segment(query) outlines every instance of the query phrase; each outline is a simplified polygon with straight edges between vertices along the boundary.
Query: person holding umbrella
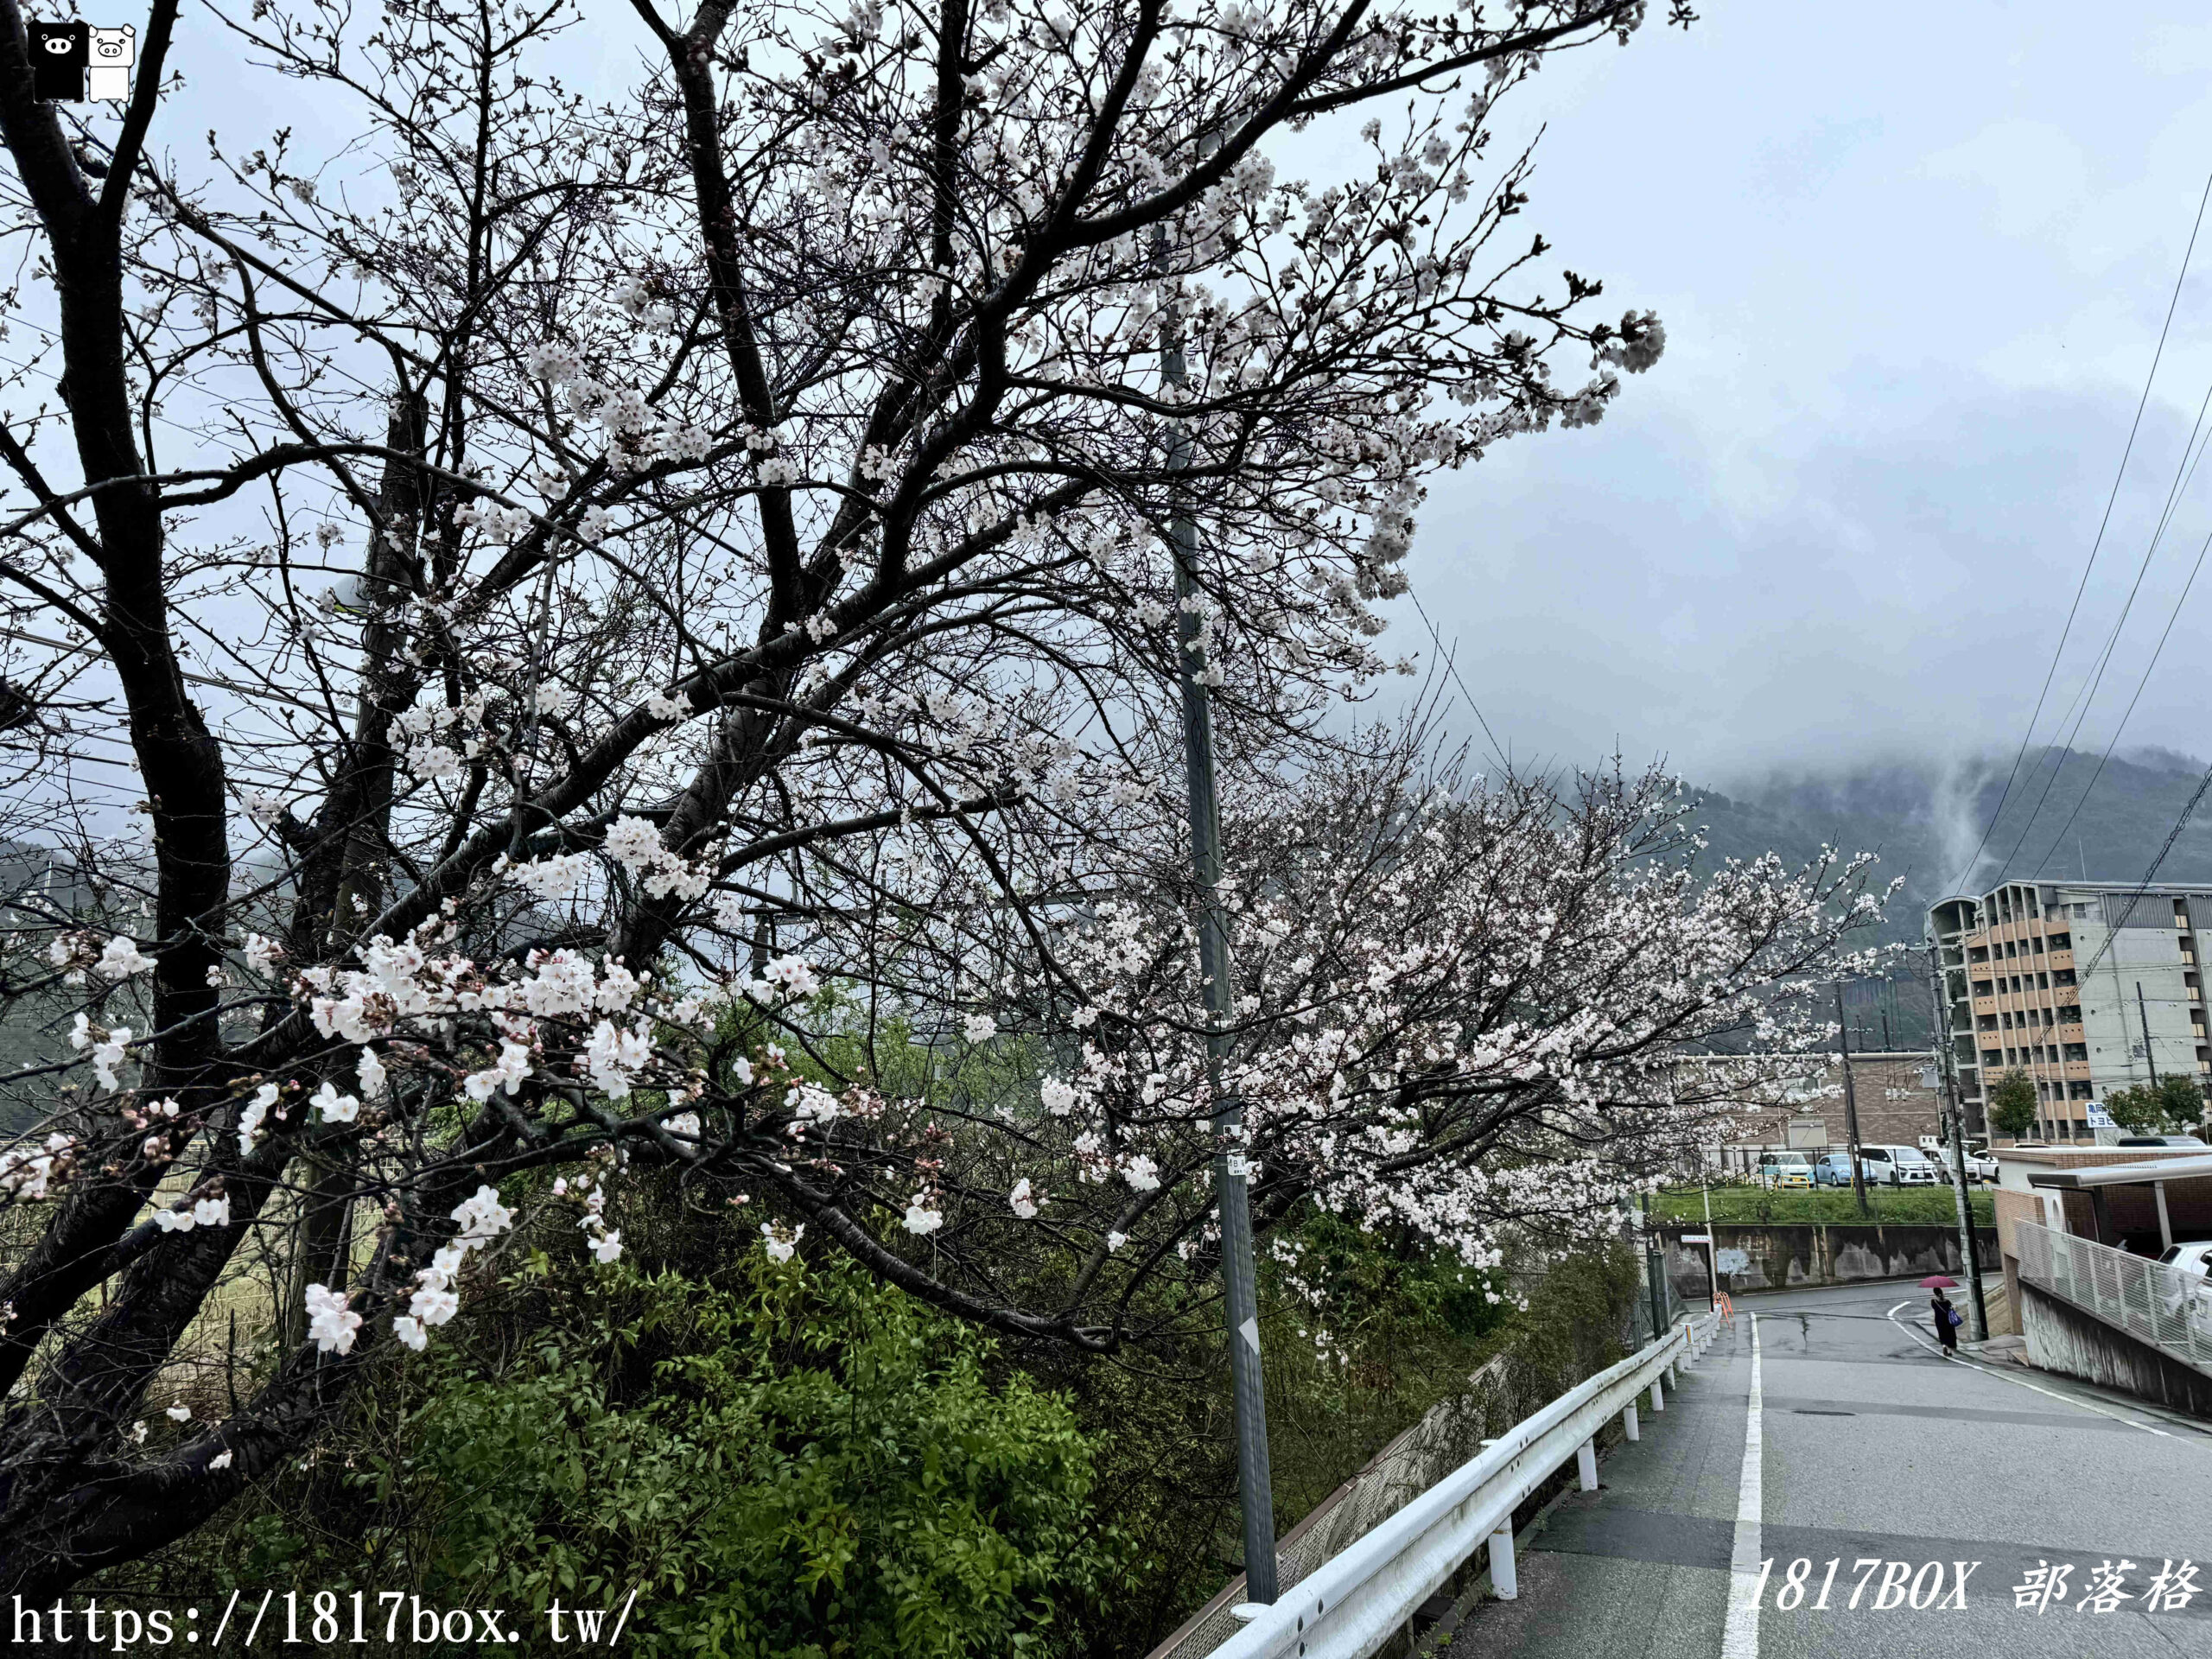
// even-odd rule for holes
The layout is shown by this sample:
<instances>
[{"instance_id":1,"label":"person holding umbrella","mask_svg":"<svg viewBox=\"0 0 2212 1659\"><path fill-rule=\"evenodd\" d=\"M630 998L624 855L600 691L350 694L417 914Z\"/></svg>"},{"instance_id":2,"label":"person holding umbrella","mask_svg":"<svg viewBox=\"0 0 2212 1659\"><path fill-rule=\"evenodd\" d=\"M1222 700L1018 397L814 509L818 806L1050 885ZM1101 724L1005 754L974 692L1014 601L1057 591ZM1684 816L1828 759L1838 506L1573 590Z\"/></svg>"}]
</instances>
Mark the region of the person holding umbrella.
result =
<instances>
[{"instance_id":1,"label":"person holding umbrella","mask_svg":"<svg viewBox=\"0 0 2212 1659\"><path fill-rule=\"evenodd\" d=\"M1963 1323L1963 1317L1944 1294L1945 1289L1957 1286L1955 1280L1940 1274L1929 1276L1918 1282L1922 1287L1930 1289L1932 1322L1942 1345L1942 1356L1946 1358L1955 1357L1957 1348L1957 1331Z\"/></svg>"}]
</instances>

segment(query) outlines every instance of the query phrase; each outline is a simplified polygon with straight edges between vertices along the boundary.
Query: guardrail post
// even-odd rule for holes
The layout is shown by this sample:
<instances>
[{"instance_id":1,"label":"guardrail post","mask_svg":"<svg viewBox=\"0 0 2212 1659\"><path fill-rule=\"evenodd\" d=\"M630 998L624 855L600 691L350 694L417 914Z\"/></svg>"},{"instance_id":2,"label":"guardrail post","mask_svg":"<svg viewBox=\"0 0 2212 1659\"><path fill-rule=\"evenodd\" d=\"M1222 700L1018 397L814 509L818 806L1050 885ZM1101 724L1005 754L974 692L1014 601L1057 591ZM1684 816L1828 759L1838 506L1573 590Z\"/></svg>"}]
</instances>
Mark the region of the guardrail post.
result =
<instances>
[{"instance_id":1,"label":"guardrail post","mask_svg":"<svg viewBox=\"0 0 2212 1659\"><path fill-rule=\"evenodd\" d=\"M1584 1440L1577 1449L1577 1465L1580 1488L1583 1491L1592 1491L1598 1489L1594 1439Z\"/></svg>"},{"instance_id":2,"label":"guardrail post","mask_svg":"<svg viewBox=\"0 0 2212 1659\"><path fill-rule=\"evenodd\" d=\"M1489 1541L1490 1568L1493 1592L1499 1600L1517 1599L1517 1576L1512 1527L1509 1517L1507 1523L1491 1535Z\"/></svg>"},{"instance_id":3,"label":"guardrail post","mask_svg":"<svg viewBox=\"0 0 2212 1659\"><path fill-rule=\"evenodd\" d=\"M1664 1411L1663 1383L1662 1378L1655 1377L1649 1388L1650 1407L1655 1414Z\"/></svg>"},{"instance_id":4,"label":"guardrail post","mask_svg":"<svg viewBox=\"0 0 2212 1659\"><path fill-rule=\"evenodd\" d=\"M1624 1408L1622 1420L1624 1436L1629 1442L1640 1440L1640 1428L1637 1407L1632 1402Z\"/></svg>"}]
</instances>

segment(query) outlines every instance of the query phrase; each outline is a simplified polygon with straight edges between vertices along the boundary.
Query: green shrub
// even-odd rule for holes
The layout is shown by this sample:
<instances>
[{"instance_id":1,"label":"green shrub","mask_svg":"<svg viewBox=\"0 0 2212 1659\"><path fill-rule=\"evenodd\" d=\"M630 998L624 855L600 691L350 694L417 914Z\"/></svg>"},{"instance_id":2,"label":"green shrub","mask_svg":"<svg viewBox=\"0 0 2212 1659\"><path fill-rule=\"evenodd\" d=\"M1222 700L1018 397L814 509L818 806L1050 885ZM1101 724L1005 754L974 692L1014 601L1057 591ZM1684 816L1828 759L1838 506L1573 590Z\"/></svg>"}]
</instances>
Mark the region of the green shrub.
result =
<instances>
[{"instance_id":1,"label":"green shrub","mask_svg":"<svg viewBox=\"0 0 2212 1659\"><path fill-rule=\"evenodd\" d=\"M431 1384L380 1447L354 1452L345 1482L378 1522L352 1540L319 1542L272 1513L256 1524L257 1566L269 1576L407 1588L443 1605L499 1605L539 1630L547 1606L616 1608L638 1591L625 1643L642 1652L763 1659L912 1659L1043 1651L1064 1598L1088 1596L1107 1573L1115 1538L1090 1523L1091 1453L1065 1402L1015 1376L987 1382L988 1340L852 1271L753 1259L736 1289L616 1269L504 1361L433 1350Z\"/></svg>"}]
</instances>

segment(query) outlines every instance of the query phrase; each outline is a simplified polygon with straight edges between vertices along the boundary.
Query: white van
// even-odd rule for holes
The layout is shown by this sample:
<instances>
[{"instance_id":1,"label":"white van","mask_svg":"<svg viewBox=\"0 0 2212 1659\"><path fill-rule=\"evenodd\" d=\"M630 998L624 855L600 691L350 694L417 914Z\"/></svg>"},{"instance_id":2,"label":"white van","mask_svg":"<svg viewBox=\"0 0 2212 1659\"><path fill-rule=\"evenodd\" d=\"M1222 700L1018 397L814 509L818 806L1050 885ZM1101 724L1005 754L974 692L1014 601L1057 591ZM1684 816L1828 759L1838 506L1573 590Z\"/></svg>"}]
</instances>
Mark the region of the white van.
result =
<instances>
[{"instance_id":1,"label":"white van","mask_svg":"<svg viewBox=\"0 0 2212 1659\"><path fill-rule=\"evenodd\" d=\"M1938 1184L1940 1178L1936 1164L1917 1147L1862 1144L1859 1150L1867 1180L1893 1186Z\"/></svg>"}]
</instances>

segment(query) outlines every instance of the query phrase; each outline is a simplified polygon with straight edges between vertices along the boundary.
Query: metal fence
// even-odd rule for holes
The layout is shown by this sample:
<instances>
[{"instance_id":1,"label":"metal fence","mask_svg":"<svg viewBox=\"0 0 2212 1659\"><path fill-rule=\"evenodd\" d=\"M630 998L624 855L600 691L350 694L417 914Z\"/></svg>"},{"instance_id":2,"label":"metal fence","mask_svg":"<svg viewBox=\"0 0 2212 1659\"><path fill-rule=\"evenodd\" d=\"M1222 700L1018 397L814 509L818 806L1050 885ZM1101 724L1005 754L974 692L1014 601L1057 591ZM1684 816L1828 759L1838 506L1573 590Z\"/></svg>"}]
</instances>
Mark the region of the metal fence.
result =
<instances>
[{"instance_id":1,"label":"metal fence","mask_svg":"<svg viewBox=\"0 0 2212 1659\"><path fill-rule=\"evenodd\" d=\"M1477 1456L1444 1477L1344 1550L1322 1561L1217 1649L1222 1659L1368 1659L1392 1639L1421 1605L1487 1542L1493 1551L1492 1573L1503 1587L1512 1580L1511 1528L1515 1510L1570 1459L1581 1459L1585 1486L1595 1486L1594 1464L1587 1459L1598 1430L1609 1420L1633 1410L1640 1398L1676 1366L1690 1363L1712 1338L1718 1318L1710 1313L1673 1328L1665 1337L1583 1382L1491 1440Z\"/></svg>"},{"instance_id":2,"label":"metal fence","mask_svg":"<svg viewBox=\"0 0 2212 1659\"><path fill-rule=\"evenodd\" d=\"M2186 1364L2212 1375L2212 1289L2204 1279L2096 1242L2024 1221L2014 1224L2020 1279L2091 1313Z\"/></svg>"},{"instance_id":3,"label":"metal fence","mask_svg":"<svg viewBox=\"0 0 2212 1659\"><path fill-rule=\"evenodd\" d=\"M1279 1540L1276 1551L1279 1594L1285 1595L1315 1571L1479 1453L1486 1439L1503 1436L1560 1393L1561 1379L1509 1348L1471 1374L1465 1390L1432 1407ZM1152 1651L1147 1659L1205 1659L1245 1627L1232 1610L1245 1600L1244 1580L1240 1573ZM1633 1351L1653 1339L1653 1287L1646 1282L1616 1333L1620 1351ZM1685 1315L1685 1305L1662 1274L1656 1275L1662 1336Z\"/></svg>"}]
</instances>

